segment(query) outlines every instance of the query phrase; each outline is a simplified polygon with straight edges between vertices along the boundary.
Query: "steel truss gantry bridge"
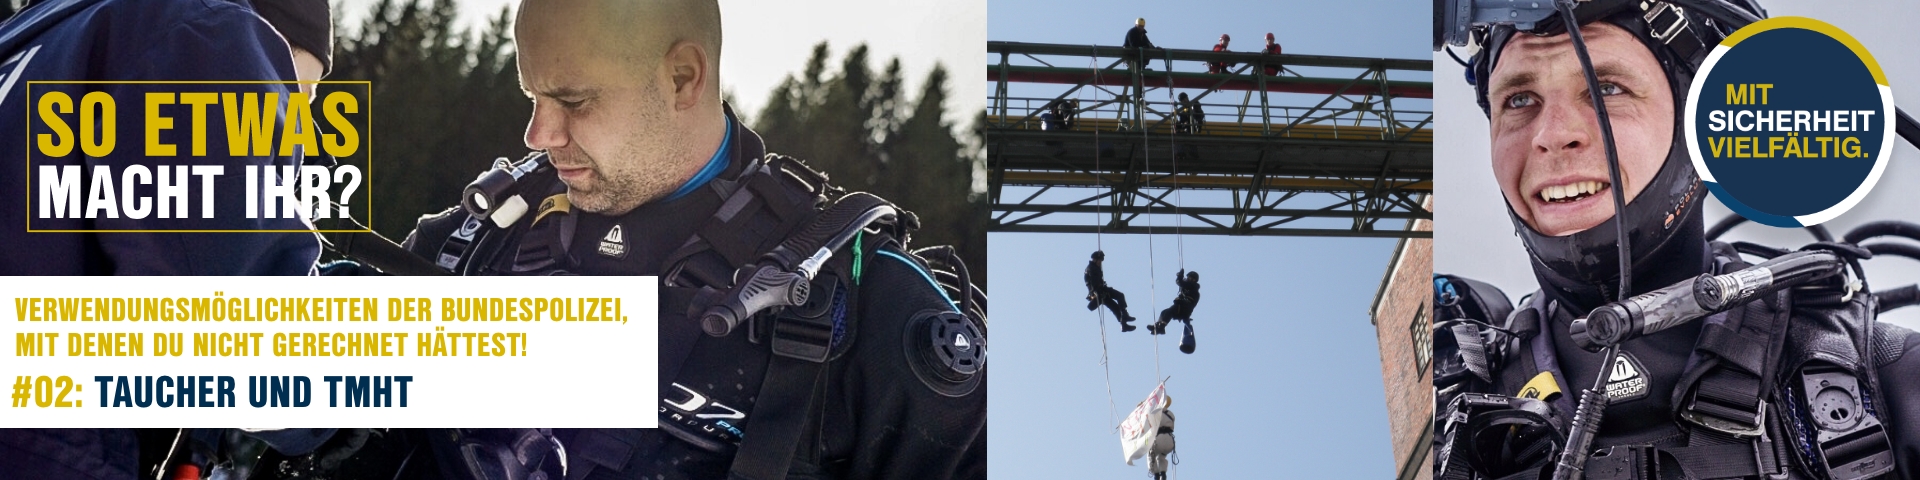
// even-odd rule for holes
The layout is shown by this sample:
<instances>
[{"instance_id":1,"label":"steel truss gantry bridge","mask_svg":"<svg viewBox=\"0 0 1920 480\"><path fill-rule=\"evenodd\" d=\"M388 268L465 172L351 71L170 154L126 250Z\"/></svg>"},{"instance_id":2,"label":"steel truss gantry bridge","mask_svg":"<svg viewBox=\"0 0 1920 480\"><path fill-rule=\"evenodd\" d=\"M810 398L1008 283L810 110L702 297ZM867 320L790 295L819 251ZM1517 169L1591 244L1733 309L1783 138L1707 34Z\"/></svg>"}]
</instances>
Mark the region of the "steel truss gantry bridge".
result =
<instances>
[{"instance_id":1,"label":"steel truss gantry bridge","mask_svg":"<svg viewBox=\"0 0 1920 480\"><path fill-rule=\"evenodd\" d=\"M1432 112L1394 107L1396 98L1431 99L1431 82L1389 78L1430 77L1432 61L1286 54L1275 55L1166 49L1140 51L1148 67L1139 72L1128 67L1129 50L1110 46L988 42L990 96L985 127L992 231L1068 233L1170 233L1177 223L1181 234L1431 238L1431 232L1406 228L1413 220L1433 218L1420 201L1432 192ZM1169 99L1168 86L1188 92L1206 113L1206 125L1196 133L1175 135L1177 103ZM1067 129L1044 129L1041 114L1054 102L1067 102L1071 124ZM1206 73L1206 62L1231 62L1237 65L1220 74ZM1058 95L1013 96L1009 88L1050 92ZM1280 64L1279 76L1263 75L1266 64Z\"/></svg>"}]
</instances>

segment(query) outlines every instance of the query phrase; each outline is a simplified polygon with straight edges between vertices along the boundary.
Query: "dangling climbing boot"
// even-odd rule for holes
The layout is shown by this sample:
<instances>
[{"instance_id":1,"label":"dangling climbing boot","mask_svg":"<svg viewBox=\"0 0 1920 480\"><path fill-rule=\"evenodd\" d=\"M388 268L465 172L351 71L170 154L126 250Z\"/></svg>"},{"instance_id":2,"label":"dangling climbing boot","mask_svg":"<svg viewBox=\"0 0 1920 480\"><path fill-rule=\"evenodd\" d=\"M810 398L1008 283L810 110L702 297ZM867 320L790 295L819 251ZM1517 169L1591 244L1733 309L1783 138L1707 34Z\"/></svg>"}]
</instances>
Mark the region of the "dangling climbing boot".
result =
<instances>
[{"instance_id":1,"label":"dangling climbing boot","mask_svg":"<svg viewBox=\"0 0 1920 480\"><path fill-rule=\"evenodd\" d=\"M1165 326L1170 322L1172 309L1171 308L1162 311L1157 322L1148 326L1149 332L1154 335L1161 335L1165 334Z\"/></svg>"},{"instance_id":2,"label":"dangling climbing boot","mask_svg":"<svg viewBox=\"0 0 1920 480\"><path fill-rule=\"evenodd\" d=\"M1158 335L1165 335L1165 331L1166 321L1161 321L1148 326L1149 334Z\"/></svg>"}]
</instances>

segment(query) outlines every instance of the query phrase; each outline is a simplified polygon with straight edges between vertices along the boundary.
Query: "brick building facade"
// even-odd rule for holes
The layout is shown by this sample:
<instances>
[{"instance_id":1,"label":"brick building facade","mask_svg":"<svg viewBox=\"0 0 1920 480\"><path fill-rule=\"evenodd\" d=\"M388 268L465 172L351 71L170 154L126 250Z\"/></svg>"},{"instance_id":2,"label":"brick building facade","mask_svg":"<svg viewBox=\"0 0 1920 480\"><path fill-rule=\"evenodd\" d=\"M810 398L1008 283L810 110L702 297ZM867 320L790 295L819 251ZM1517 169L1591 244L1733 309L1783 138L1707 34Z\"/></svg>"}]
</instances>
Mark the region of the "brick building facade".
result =
<instances>
[{"instance_id":1,"label":"brick building facade","mask_svg":"<svg viewBox=\"0 0 1920 480\"><path fill-rule=\"evenodd\" d=\"M1431 312L1432 238L1400 240L1369 312L1378 338L1396 474L1398 480L1432 480L1429 456L1432 432ZM1414 230L1432 231L1431 220L1418 220L1408 227ZM1429 195L1423 202L1423 207L1432 212L1432 199Z\"/></svg>"}]
</instances>

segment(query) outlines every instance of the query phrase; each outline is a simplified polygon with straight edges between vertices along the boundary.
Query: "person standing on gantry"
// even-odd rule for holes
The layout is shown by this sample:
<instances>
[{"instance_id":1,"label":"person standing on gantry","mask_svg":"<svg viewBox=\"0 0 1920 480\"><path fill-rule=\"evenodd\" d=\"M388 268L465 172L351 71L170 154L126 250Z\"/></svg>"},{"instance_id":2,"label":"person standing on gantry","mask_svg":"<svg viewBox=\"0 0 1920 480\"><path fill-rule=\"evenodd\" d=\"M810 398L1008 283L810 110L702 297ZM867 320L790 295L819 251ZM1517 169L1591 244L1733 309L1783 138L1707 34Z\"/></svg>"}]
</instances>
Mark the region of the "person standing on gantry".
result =
<instances>
[{"instance_id":1,"label":"person standing on gantry","mask_svg":"<svg viewBox=\"0 0 1920 480\"><path fill-rule=\"evenodd\" d=\"M1269 32L1266 36L1267 45L1263 48L1262 52L1267 55L1277 56L1282 54L1282 47L1276 42L1274 34ZM1283 69L1281 63L1276 59L1270 59L1265 62L1264 72L1268 76L1278 76Z\"/></svg>"},{"instance_id":2,"label":"person standing on gantry","mask_svg":"<svg viewBox=\"0 0 1920 480\"><path fill-rule=\"evenodd\" d=\"M1209 74L1219 74L1230 73L1230 69L1235 66L1235 62L1208 62ZM1218 42L1212 49L1213 52L1228 52L1228 47L1231 40L1229 34L1222 34Z\"/></svg>"},{"instance_id":3,"label":"person standing on gantry","mask_svg":"<svg viewBox=\"0 0 1920 480\"><path fill-rule=\"evenodd\" d=\"M1122 99L1129 94L1135 95L1131 102L1136 114L1134 128L1138 128L1137 120L1142 104L1144 89L1140 74L1146 70L1150 59L1147 55L1147 50L1159 50L1147 36L1146 23L1144 18L1137 18L1134 26L1127 32L1123 45L1126 52L1123 57L1129 69L1130 77L1128 87L1123 89Z\"/></svg>"}]
</instances>

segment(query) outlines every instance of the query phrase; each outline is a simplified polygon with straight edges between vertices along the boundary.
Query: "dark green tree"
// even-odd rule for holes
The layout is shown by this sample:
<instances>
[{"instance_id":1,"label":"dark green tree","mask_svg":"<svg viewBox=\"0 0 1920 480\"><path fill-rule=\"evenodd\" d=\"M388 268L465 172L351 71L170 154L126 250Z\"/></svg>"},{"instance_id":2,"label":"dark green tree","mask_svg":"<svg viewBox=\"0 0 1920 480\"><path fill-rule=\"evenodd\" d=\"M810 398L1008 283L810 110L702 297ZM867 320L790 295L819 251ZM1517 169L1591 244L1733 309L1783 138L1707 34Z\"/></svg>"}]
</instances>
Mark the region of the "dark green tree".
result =
<instances>
[{"instance_id":1,"label":"dark green tree","mask_svg":"<svg viewBox=\"0 0 1920 480\"><path fill-rule=\"evenodd\" d=\"M368 169L374 203L373 228L396 240L410 232L418 216L446 209L467 183L496 157L518 158L526 153L521 137L532 110L530 103L519 90L510 34L511 10L503 9L478 37L453 30L458 14L453 0L382 0L371 7L369 15L357 31L349 32L338 26L333 70L326 80L362 80L371 81L370 125L355 125L371 136L372 147L341 162ZM320 95L336 90L367 88L357 85L327 85Z\"/></svg>"}]
</instances>

